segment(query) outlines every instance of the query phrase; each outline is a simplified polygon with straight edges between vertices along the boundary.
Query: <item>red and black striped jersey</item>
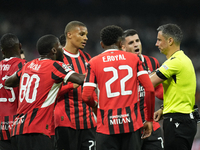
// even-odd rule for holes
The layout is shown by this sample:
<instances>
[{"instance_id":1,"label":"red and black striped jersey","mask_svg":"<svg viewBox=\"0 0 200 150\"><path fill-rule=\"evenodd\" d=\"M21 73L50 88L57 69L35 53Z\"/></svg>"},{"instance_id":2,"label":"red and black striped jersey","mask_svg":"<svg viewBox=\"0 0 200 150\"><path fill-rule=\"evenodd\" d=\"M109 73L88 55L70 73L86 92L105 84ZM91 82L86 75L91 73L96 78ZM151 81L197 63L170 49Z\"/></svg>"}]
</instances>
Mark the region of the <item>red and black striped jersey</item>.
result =
<instances>
[{"instance_id":1,"label":"red and black striped jersey","mask_svg":"<svg viewBox=\"0 0 200 150\"><path fill-rule=\"evenodd\" d=\"M21 70L18 71L16 75L20 78L19 99L19 106L17 110L17 115L13 123L12 136L23 134L34 133L41 133L50 136L50 132L52 124L52 120L56 97L62 83L62 81L67 82L68 79L74 72L62 62L49 59L34 59L23 66Z\"/></svg>"},{"instance_id":2,"label":"red and black striped jersey","mask_svg":"<svg viewBox=\"0 0 200 150\"><path fill-rule=\"evenodd\" d=\"M138 97L138 80L144 84L146 90L153 93L153 97L148 99L148 102L155 101L154 93L154 89L147 72L142 68L142 63L137 55L135 54L113 49L110 49L105 51L99 55L93 58L89 61L86 79L84 84L82 97L85 102L89 105L91 104L94 106L92 103L89 104L89 99L87 102L87 97L90 99L90 94L88 94L89 88L87 87L97 87L99 92L99 96L97 113L97 128L96 132L104 134L119 134L124 133L133 132L137 130L143 126L143 124L140 112L140 103ZM150 120L152 121L153 115L153 111L151 110ZM152 102L151 109L154 109L154 106Z\"/></svg>"},{"instance_id":3,"label":"red and black striped jersey","mask_svg":"<svg viewBox=\"0 0 200 150\"><path fill-rule=\"evenodd\" d=\"M91 128L96 127L96 122L94 118L94 115L92 111L92 108L85 104L82 100L82 86L80 86L76 89L67 90L67 92L65 87L68 86L70 87L70 85L63 84L61 88L60 94L61 93L65 93L62 95L58 95L59 98L55 107L54 115L55 121L55 127L61 126L64 127L70 127L74 129L87 129ZM73 54L64 49L64 63L76 72L82 74L86 73L86 66L91 58L91 56L87 53L81 50L79 50L78 54Z\"/></svg>"},{"instance_id":4,"label":"red and black striped jersey","mask_svg":"<svg viewBox=\"0 0 200 150\"><path fill-rule=\"evenodd\" d=\"M159 63L157 59L153 57L144 55L141 55L140 59L143 63L143 66L144 70L147 70L149 74L153 71L154 71L158 68L160 67ZM139 85L139 89L140 106L141 113L143 122L145 121L146 106L146 102L145 104L144 101L145 91L142 85L140 83ZM159 86L155 88L155 91L159 91L161 95L162 94L163 96L163 87L161 83ZM158 122L153 121L153 129L154 131L158 129L160 126Z\"/></svg>"},{"instance_id":5,"label":"red and black striped jersey","mask_svg":"<svg viewBox=\"0 0 200 150\"><path fill-rule=\"evenodd\" d=\"M10 139L10 134L14 119L14 115L16 115L18 104L18 100L19 88L17 87L13 88L4 86L4 84L5 80L23 66L26 62L26 60L14 57L10 57L12 58L2 60L0 63L0 124L0 140L6 140Z\"/></svg>"}]
</instances>

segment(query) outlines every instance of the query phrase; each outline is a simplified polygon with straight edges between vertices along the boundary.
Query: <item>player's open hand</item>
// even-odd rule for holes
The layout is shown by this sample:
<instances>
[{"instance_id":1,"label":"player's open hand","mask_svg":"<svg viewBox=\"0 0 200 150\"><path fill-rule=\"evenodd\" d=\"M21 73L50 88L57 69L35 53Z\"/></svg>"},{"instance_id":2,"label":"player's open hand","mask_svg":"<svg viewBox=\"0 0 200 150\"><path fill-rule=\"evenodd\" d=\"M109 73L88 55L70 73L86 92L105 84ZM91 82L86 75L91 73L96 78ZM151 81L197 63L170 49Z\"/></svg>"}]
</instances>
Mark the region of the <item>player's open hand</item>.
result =
<instances>
[{"instance_id":1,"label":"player's open hand","mask_svg":"<svg viewBox=\"0 0 200 150\"><path fill-rule=\"evenodd\" d=\"M147 122L149 121L145 122L143 128L142 126L143 133L141 139L144 139L150 136L152 131L152 122Z\"/></svg>"}]
</instances>

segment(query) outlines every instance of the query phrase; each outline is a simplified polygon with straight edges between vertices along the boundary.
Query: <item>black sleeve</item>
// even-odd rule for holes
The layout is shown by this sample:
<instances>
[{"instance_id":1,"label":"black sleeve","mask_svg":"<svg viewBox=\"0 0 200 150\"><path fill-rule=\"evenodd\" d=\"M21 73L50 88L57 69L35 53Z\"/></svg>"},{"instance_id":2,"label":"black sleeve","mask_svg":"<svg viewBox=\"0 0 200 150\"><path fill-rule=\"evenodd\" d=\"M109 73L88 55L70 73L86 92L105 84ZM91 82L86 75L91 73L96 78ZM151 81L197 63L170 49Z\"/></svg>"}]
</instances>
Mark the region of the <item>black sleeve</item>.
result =
<instances>
[{"instance_id":1,"label":"black sleeve","mask_svg":"<svg viewBox=\"0 0 200 150\"><path fill-rule=\"evenodd\" d=\"M168 79L158 70L157 69L156 73L158 77L164 80Z\"/></svg>"}]
</instances>

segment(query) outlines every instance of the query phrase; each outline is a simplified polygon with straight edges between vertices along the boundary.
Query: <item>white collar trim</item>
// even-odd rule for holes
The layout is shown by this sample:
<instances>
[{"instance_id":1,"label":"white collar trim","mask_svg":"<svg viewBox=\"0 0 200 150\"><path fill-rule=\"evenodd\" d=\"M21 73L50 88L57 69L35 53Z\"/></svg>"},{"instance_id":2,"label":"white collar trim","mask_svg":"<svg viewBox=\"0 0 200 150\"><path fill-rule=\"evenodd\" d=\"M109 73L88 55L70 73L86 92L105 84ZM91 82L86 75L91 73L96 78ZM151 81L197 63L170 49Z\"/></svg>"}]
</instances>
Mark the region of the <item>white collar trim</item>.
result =
<instances>
[{"instance_id":1,"label":"white collar trim","mask_svg":"<svg viewBox=\"0 0 200 150\"><path fill-rule=\"evenodd\" d=\"M117 49L110 49L106 50L103 52L102 53L108 52L111 51L120 51Z\"/></svg>"},{"instance_id":2,"label":"white collar trim","mask_svg":"<svg viewBox=\"0 0 200 150\"><path fill-rule=\"evenodd\" d=\"M74 54L67 52L63 47L64 53L64 54L70 57L78 58L80 56L80 52L78 50L78 54Z\"/></svg>"}]
</instances>

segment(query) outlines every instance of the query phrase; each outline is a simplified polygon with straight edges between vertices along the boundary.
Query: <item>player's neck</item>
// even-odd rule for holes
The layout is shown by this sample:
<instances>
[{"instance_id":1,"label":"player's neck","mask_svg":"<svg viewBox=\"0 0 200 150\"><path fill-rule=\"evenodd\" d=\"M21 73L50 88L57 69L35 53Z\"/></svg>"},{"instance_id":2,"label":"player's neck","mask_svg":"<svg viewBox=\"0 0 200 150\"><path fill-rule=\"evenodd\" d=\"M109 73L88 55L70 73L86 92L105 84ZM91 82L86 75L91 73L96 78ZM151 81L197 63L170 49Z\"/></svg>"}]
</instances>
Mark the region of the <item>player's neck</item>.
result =
<instances>
[{"instance_id":1,"label":"player's neck","mask_svg":"<svg viewBox=\"0 0 200 150\"><path fill-rule=\"evenodd\" d=\"M40 55L40 60L46 59L50 59L54 60L53 56L51 56L48 54L46 55Z\"/></svg>"},{"instance_id":2,"label":"player's neck","mask_svg":"<svg viewBox=\"0 0 200 150\"><path fill-rule=\"evenodd\" d=\"M75 47L70 44L67 43L64 48L65 50L73 54L78 54L79 50L79 49Z\"/></svg>"},{"instance_id":3,"label":"player's neck","mask_svg":"<svg viewBox=\"0 0 200 150\"><path fill-rule=\"evenodd\" d=\"M5 56L5 58L9 58L14 57L21 58L20 55L16 54L9 54Z\"/></svg>"},{"instance_id":4,"label":"player's neck","mask_svg":"<svg viewBox=\"0 0 200 150\"><path fill-rule=\"evenodd\" d=\"M110 46L104 46L104 50L113 49L118 49L120 48L116 45L112 45Z\"/></svg>"}]
</instances>

